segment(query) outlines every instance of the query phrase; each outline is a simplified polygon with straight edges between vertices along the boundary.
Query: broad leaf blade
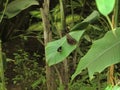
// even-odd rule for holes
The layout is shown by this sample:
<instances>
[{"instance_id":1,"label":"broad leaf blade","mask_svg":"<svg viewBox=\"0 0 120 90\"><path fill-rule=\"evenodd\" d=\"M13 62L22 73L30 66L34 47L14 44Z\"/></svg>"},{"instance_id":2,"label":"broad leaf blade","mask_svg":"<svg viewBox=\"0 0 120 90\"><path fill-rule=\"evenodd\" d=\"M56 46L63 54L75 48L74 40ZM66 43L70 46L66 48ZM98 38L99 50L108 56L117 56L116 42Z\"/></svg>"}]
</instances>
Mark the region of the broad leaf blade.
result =
<instances>
[{"instance_id":1,"label":"broad leaf blade","mask_svg":"<svg viewBox=\"0 0 120 90\"><path fill-rule=\"evenodd\" d=\"M66 40L66 36L64 36L64 37L58 40L48 43L45 49L46 51L46 60L49 66L56 64L62 61L76 48L77 44L76 45L72 45L68 44ZM80 38L84 32L84 30L80 30L82 31L76 31L69 33L75 40L76 38L76 41L79 41ZM62 51L60 52L59 52L56 50L60 47L62 47Z\"/></svg>"},{"instance_id":2,"label":"broad leaf blade","mask_svg":"<svg viewBox=\"0 0 120 90\"><path fill-rule=\"evenodd\" d=\"M111 12L112 12L113 9L115 4L115 0L96 0L97 7L101 14L104 14L102 15L106 16Z\"/></svg>"},{"instance_id":3,"label":"broad leaf blade","mask_svg":"<svg viewBox=\"0 0 120 90\"><path fill-rule=\"evenodd\" d=\"M10 3L8 5L6 9L5 16L6 14L8 18L11 18L15 16L21 12L23 10L33 5L39 5L39 3L35 0L15 0Z\"/></svg>"},{"instance_id":4,"label":"broad leaf blade","mask_svg":"<svg viewBox=\"0 0 120 90\"><path fill-rule=\"evenodd\" d=\"M96 72L100 72L104 70L107 67L113 64L115 64L119 62L120 62L120 28L116 30L116 35L117 37L114 36L112 32L113 31L110 31L107 33L106 34L103 38L98 40L94 42L91 48L85 56L81 59L75 72L72 76L72 81L83 69L88 68L89 76L92 80L93 76L93 74Z\"/></svg>"}]
</instances>

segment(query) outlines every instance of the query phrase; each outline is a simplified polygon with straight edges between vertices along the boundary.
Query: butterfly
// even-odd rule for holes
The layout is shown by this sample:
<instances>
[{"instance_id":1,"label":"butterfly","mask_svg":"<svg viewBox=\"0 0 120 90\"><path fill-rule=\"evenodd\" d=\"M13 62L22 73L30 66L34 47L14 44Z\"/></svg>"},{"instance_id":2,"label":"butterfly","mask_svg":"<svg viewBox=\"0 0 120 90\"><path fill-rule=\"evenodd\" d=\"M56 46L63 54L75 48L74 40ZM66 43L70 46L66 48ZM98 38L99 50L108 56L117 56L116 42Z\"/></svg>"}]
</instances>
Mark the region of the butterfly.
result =
<instances>
[{"instance_id":1,"label":"butterfly","mask_svg":"<svg viewBox=\"0 0 120 90\"><path fill-rule=\"evenodd\" d=\"M68 44L73 45L75 45L77 42L71 35L67 34L66 33L66 37Z\"/></svg>"}]
</instances>

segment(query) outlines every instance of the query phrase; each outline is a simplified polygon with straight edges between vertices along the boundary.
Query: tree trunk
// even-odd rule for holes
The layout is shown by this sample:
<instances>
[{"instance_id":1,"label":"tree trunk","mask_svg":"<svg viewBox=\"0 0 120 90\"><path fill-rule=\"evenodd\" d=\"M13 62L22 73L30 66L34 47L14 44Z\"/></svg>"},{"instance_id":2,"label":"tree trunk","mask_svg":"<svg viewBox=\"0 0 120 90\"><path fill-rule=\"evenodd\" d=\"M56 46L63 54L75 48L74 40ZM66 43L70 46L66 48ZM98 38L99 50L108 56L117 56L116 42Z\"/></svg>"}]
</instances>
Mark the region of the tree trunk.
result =
<instances>
[{"instance_id":1,"label":"tree trunk","mask_svg":"<svg viewBox=\"0 0 120 90\"><path fill-rule=\"evenodd\" d=\"M52 31L51 33L50 28L49 13L49 6L50 0L44 0L43 6L44 7L40 8L42 16L43 25L44 29L44 45L46 46L49 41L51 41L52 37ZM55 81L55 76L53 67L49 67L47 63L46 64L46 76L47 90L57 90L56 84Z\"/></svg>"}]
</instances>

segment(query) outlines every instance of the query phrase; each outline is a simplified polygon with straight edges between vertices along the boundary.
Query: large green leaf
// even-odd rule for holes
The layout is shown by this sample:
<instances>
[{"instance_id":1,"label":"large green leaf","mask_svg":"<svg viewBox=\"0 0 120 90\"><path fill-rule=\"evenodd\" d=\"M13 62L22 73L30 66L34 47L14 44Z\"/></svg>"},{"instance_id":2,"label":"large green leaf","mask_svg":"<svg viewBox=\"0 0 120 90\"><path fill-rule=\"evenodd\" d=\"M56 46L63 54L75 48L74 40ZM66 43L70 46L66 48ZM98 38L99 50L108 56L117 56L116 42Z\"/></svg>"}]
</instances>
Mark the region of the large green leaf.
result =
<instances>
[{"instance_id":1,"label":"large green leaf","mask_svg":"<svg viewBox=\"0 0 120 90\"><path fill-rule=\"evenodd\" d=\"M33 5L39 5L39 3L35 0L15 0L10 3L8 5L6 9L5 16L6 14L8 18L11 18L15 16L25 9Z\"/></svg>"},{"instance_id":2,"label":"large green leaf","mask_svg":"<svg viewBox=\"0 0 120 90\"><path fill-rule=\"evenodd\" d=\"M100 72L104 70L107 67L113 64L115 64L119 62L120 62L120 28L116 29L118 30L114 30L116 31L116 36L113 35L112 31L107 32L105 36L101 39L98 40L94 42L91 48L85 56L81 59L75 72L72 76L72 81L83 69L88 68L89 77L92 79L93 78L93 74L96 72Z\"/></svg>"},{"instance_id":3,"label":"large green leaf","mask_svg":"<svg viewBox=\"0 0 120 90\"><path fill-rule=\"evenodd\" d=\"M64 36L64 37L58 40L48 43L45 49L46 53L46 60L49 66L56 64L62 61L76 48L77 44L76 45L72 45L68 44L68 42L66 40L66 36ZM69 33L75 40L76 38L77 43L78 42L84 31L85 30L80 30L82 31L76 31ZM61 48L61 52L59 52L57 51L59 47L63 47Z\"/></svg>"},{"instance_id":4,"label":"large green leaf","mask_svg":"<svg viewBox=\"0 0 120 90\"><path fill-rule=\"evenodd\" d=\"M97 7L101 14L104 14L102 15L107 16L113 9L115 4L115 0L96 0Z\"/></svg>"}]
</instances>

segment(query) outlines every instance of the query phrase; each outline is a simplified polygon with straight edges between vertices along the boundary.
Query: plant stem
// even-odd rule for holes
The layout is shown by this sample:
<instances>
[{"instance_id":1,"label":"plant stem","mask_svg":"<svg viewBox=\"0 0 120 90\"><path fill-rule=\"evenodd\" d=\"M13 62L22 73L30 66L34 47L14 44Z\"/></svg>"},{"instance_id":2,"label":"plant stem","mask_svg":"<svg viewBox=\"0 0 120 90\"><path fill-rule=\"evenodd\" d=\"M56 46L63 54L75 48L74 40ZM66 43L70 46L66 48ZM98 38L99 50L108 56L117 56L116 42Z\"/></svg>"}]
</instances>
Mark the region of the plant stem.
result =
<instances>
[{"instance_id":1,"label":"plant stem","mask_svg":"<svg viewBox=\"0 0 120 90\"><path fill-rule=\"evenodd\" d=\"M61 28L62 32L64 30L66 30L66 21L65 8L65 1L67 0L59 0L61 13ZM64 68L62 68L64 71L64 73L62 77L63 77L63 81L62 79L65 89L66 90L68 90L69 77L68 70L68 62L66 58L63 62L64 66Z\"/></svg>"},{"instance_id":2,"label":"plant stem","mask_svg":"<svg viewBox=\"0 0 120 90\"><path fill-rule=\"evenodd\" d=\"M72 19L72 27L74 24L74 11L73 4L73 0L70 0L71 5L71 9Z\"/></svg>"},{"instance_id":3,"label":"plant stem","mask_svg":"<svg viewBox=\"0 0 120 90\"><path fill-rule=\"evenodd\" d=\"M98 90L101 90L101 86L100 79L100 73L97 74L98 84Z\"/></svg>"},{"instance_id":4,"label":"plant stem","mask_svg":"<svg viewBox=\"0 0 120 90\"><path fill-rule=\"evenodd\" d=\"M2 90L6 90L5 84L4 73L3 62L2 55L2 51L1 40L0 42L0 72L1 84L0 89Z\"/></svg>"},{"instance_id":5,"label":"plant stem","mask_svg":"<svg viewBox=\"0 0 120 90\"><path fill-rule=\"evenodd\" d=\"M109 17L107 15L106 18L107 19L110 26L114 35L115 37L116 35L114 25L111 21Z\"/></svg>"},{"instance_id":6,"label":"plant stem","mask_svg":"<svg viewBox=\"0 0 120 90\"><path fill-rule=\"evenodd\" d=\"M114 12L114 22L115 22L114 24L115 26L114 25L115 29L118 25L118 17L119 5L119 0L116 0Z\"/></svg>"},{"instance_id":7,"label":"plant stem","mask_svg":"<svg viewBox=\"0 0 120 90\"><path fill-rule=\"evenodd\" d=\"M63 0L59 0L60 4L61 17L61 29L62 31L65 30L66 26L66 22L65 17L66 19L65 14L65 4L64 6L65 2L64 4L65 1Z\"/></svg>"},{"instance_id":8,"label":"plant stem","mask_svg":"<svg viewBox=\"0 0 120 90\"><path fill-rule=\"evenodd\" d=\"M118 10L119 4L119 0L116 0L114 11L113 15L112 16L112 23L109 18L110 17L106 17L112 29L114 35L116 36L115 29L118 25ZM114 87L115 83L114 72L114 65L111 65L109 68L108 79L108 83L113 85Z\"/></svg>"},{"instance_id":9,"label":"plant stem","mask_svg":"<svg viewBox=\"0 0 120 90\"><path fill-rule=\"evenodd\" d=\"M113 26L111 21L109 17L107 15L106 18L112 30L113 30Z\"/></svg>"},{"instance_id":10,"label":"plant stem","mask_svg":"<svg viewBox=\"0 0 120 90\"><path fill-rule=\"evenodd\" d=\"M8 0L7 0L5 4L5 9L4 7L3 13L0 19L0 23L1 23L5 13L7 5L8 5Z\"/></svg>"}]
</instances>

